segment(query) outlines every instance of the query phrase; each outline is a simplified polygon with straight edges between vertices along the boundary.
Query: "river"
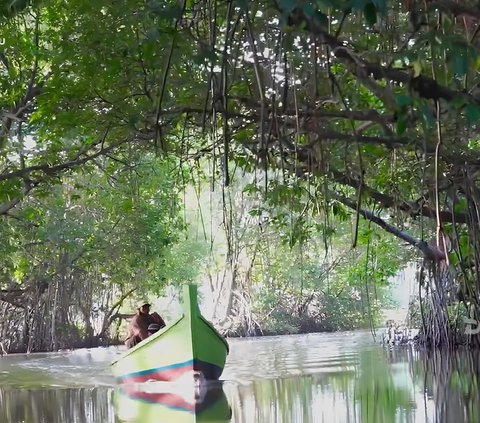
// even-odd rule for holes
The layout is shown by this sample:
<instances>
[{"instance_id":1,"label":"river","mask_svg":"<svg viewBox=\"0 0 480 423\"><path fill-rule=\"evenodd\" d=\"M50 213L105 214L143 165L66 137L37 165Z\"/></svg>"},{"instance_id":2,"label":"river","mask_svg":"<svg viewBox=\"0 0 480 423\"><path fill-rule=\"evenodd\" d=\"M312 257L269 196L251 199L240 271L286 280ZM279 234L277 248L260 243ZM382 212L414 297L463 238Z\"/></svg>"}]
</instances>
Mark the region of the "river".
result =
<instances>
[{"instance_id":1,"label":"river","mask_svg":"<svg viewBox=\"0 0 480 423\"><path fill-rule=\"evenodd\" d=\"M230 339L230 352L221 382L211 386L203 394L204 404L210 403L195 413L186 411L168 395L149 392L138 396L116 386L108 365L124 349L116 347L63 351L55 353L15 354L0 357L0 423L143 423L211 421L219 422L264 423L357 422L480 422L480 352L422 353L407 347L399 347L392 350L379 345L367 331L254 338Z\"/></svg>"}]
</instances>

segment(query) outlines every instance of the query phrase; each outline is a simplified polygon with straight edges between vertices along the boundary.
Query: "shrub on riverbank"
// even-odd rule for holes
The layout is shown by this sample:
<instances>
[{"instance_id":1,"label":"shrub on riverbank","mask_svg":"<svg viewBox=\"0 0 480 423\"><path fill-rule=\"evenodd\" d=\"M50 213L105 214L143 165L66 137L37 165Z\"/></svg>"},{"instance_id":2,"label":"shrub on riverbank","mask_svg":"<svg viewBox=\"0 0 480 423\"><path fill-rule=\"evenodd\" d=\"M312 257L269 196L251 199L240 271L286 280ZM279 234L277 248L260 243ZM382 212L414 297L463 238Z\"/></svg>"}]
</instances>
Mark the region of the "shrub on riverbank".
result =
<instances>
[{"instance_id":1,"label":"shrub on riverbank","mask_svg":"<svg viewBox=\"0 0 480 423\"><path fill-rule=\"evenodd\" d=\"M364 310L365 305L356 290L338 295L330 293L316 292L306 292L300 297L295 297L284 292L266 292L262 291L253 299L254 307L248 320L239 316L229 319L228 327L223 331L229 336L247 336L278 335L319 332L329 332L351 330L370 327L371 323L376 327L380 322L380 303L376 301L370 305L370 313Z\"/></svg>"}]
</instances>

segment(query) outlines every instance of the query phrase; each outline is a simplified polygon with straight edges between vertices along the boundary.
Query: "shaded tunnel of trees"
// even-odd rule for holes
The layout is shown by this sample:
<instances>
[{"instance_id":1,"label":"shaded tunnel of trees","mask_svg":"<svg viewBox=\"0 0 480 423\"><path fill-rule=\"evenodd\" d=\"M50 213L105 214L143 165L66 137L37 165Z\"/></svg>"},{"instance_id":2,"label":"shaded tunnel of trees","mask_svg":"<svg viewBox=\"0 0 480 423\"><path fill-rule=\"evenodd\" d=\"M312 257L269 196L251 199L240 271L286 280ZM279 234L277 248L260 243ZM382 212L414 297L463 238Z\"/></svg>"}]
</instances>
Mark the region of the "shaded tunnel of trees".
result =
<instances>
[{"instance_id":1,"label":"shaded tunnel of trees","mask_svg":"<svg viewBox=\"0 0 480 423\"><path fill-rule=\"evenodd\" d=\"M304 330L329 329L319 324L322 304L331 304L356 283L368 293L356 319L363 320L373 292L408 261L419 260L421 342L434 348L465 343L478 347L479 337L465 335L463 317L480 318L480 220L479 215L480 125L480 8L477 1L302 0L96 1L81 0L74 2L17 0L0 6L0 336L5 349L36 351L107 342L123 318L124 303L137 295L161 294L165 286L196 280L198 268L206 259L213 231L203 222L206 242L200 248L188 234L184 194L189 188L198 195L210 186L222 215L219 225L226 235L223 278L209 276L208 283L223 308L221 320L239 320L247 333L257 333L262 324L255 321L255 304L263 303L263 318L268 315L265 292L286 298L285 315L311 313L312 321ZM325 251L332 252L330 266L362 256L364 273L350 273L334 293L325 282L334 270L325 262L308 276L309 264L322 261ZM284 278L274 272L265 250L276 245L279 258L285 246L302 259L291 264L303 272ZM242 223L252 232L240 231Z\"/></svg>"}]
</instances>

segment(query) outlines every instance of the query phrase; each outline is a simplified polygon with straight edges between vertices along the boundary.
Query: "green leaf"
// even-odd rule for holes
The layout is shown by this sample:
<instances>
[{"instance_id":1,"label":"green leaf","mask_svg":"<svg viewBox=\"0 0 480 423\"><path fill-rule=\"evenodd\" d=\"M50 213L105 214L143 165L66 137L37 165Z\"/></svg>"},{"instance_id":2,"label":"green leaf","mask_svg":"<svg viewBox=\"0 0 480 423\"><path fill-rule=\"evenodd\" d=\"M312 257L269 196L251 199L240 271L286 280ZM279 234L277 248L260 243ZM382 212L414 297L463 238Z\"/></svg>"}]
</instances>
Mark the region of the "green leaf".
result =
<instances>
[{"instance_id":1,"label":"green leaf","mask_svg":"<svg viewBox=\"0 0 480 423\"><path fill-rule=\"evenodd\" d=\"M459 109L463 108L465 105L465 100L461 95L454 97L452 101L449 103L451 107L458 110Z\"/></svg>"},{"instance_id":2,"label":"green leaf","mask_svg":"<svg viewBox=\"0 0 480 423\"><path fill-rule=\"evenodd\" d=\"M414 61L413 64L414 72L413 77L415 78L419 76L421 74L422 70L422 63L418 60Z\"/></svg>"},{"instance_id":3,"label":"green leaf","mask_svg":"<svg viewBox=\"0 0 480 423\"><path fill-rule=\"evenodd\" d=\"M364 8L364 15L368 25L373 26L377 23L377 11L376 7L373 3L369 2L371 3L366 4Z\"/></svg>"},{"instance_id":4,"label":"green leaf","mask_svg":"<svg viewBox=\"0 0 480 423\"><path fill-rule=\"evenodd\" d=\"M323 27L328 28L329 22L328 16L325 14L319 11L315 11L315 20L323 26Z\"/></svg>"},{"instance_id":5,"label":"green leaf","mask_svg":"<svg viewBox=\"0 0 480 423\"><path fill-rule=\"evenodd\" d=\"M466 55L462 53L455 55L453 59L453 67L454 71L457 75L462 76L466 74L468 70L469 66L469 61L467 55Z\"/></svg>"},{"instance_id":6,"label":"green leaf","mask_svg":"<svg viewBox=\"0 0 480 423\"><path fill-rule=\"evenodd\" d=\"M247 11L248 10L248 6L249 2L248 0L235 0L235 4L243 11Z\"/></svg>"},{"instance_id":7,"label":"green leaf","mask_svg":"<svg viewBox=\"0 0 480 423\"><path fill-rule=\"evenodd\" d=\"M471 253L469 240L468 235L464 234L460 236L459 245L461 254L464 259L469 257L470 253Z\"/></svg>"},{"instance_id":8,"label":"green leaf","mask_svg":"<svg viewBox=\"0 0 480 423\"><path fill-rule=\"evenodd\" d=\"M254 208L256 209L250 209L248 212L249 215L253 217L258 217L262 215L262 210L258 208Z\"/></svg>"},{"instance_id":9,"label":"green leaf","mask_svg":"<svg viewBox=\"0 0 480 423\"><path fill-rule=\"evenodd\" d=\"M208 47L200 46L200 47L197 54L193 56L193 60L198 64L203 65L206 61L211 63L215 63L217 56L214 50Z\"/></svg>"},{"instance_id":10,"label":"green leaf","mask_svg":"<svg viewBox=\"0 0 480 423\"><path fill-rule=\"evenodd\" d=\"M38 212L35 208L31 207L27 207L23 212L23 217L28 221L33 221L38 216Z\"/></svg>"},{"instance_id":11,"label":"green leaf","mask_svg":"<svg viewBox=\"0 0 480 423\"><path fill-rule=\"evenodd\" d=\"M306 3L303 7L303 12L306 17L311 18L314 16L315 12L315 10L312 4L310 3Z\"/></svg>"},{"instance_id":12,"label":"green leaf","mask_svg":"<svg viewBox=\"0 0 480 423\"><path fill-rule=\"evenodd\" d=\"M461 199L455 204L454 208L454 212L457 213L465 213L467 210L467 202L465 199Z\"/></svg>"},{"instance_id":13,"label":"green leaf","mask_svg":"<svg viewBox=\"0 0 480 423\"><path fill-rule=\"evenodd\" d=\"M383 14L386 13L387 10L388 0L372 0L373 3L376 7L377 11Z\"/></svg>"},{"instance_id":14,"label":"green leaf","mask_svg":"<svg viewBox=\"0 0 480 423\"><path fill-rule=\"evenodd\" d=\"M145 43L152 43L158 40L160 36L159 30L155 28L151 28L145 35L144 40Z\"/></svg>"},{"instance_id":15,"label":"green leaf","mask_svg":"<svg viewBox=\"0 0 480 423\"><path fill-rule=\"evenodd\" d=\"M459 261L458 254L454 251L449 253L448 254L450 265L455 266L459 263Z\"/></svg>"},{"instance_id":16,"label":"green leaf","mask_svg":"<svg viewBox=\"0 0 480 423\"><path fill-rule=\"evenodd\" d=\"M278 4L283 13L283 15L289 15L295 8L297 4L296 0L279 0Z\"/></svg>"},{"instance_id":17,"label":"green leaf","mask_svg":"<svg viewBox=\"0 0 480 423\"><path fill-rule=\"evenodd\" d=\"M122 203L122 210L127 213L132 211L133 209L133 202L131 198L126 198Z\"/></svg>"},{"instance_id":18,"label":"green leaf","mask_svg":"<svg viewBox=\"0 0 480 423\"><path fill-rule=\"evenodd\" d=\"M401 95L397 95L396 98L396 102L398 107L401 108L406 107L404 106L412 105L412 98L411 96Z\"/></svg>"},{"instance_id":19,"label":"green leaf","mask_svg":"<svg viewBox=\"0 0 480 423\"><path fill-rule=\"evenodd\" d=\"M376 157L383 157L385 154L385 150L381 147L377 145L370 144L366 144L363 146L363 150L364 152Z\"/></svg>"},{"instance_id":20,"label":"green leaf","mask_svg":"<svg viewBox=\"0 0 480 423\"><path fill-rule=\"evenodd\" d=\"M425 126L428 128L432 128L434 127L436 122L431 110L427 105L423 104L420 108Z\"/></svg>"},{"instance_id":21,"label":"green leaf","mask_svg":"<svg viewBox=\"0 0 480 423\"><path fill-rule=\"evenodd\" d=\"M260 190L258 186L254 183L251 183L244 186L243 191L245 193L251 194L255 193L260 192Z\"/></svg>"},{"instance_id":22,"label":"green leaf","mask_svg":"<svg viewBox=\"0 0 480 423\"><path fill-rule=\"evenodd\" d=\"M465 114L470 124L474 124L478 122L480 119L480 107L474 104L469 104L465 109Z\"/></svg>"},{"instance_id":23,"label":"green leaf","mask_svg":"<svg viewBox=\"0 0 480 423\"><path fill-rule=\"evenodd\" d=\"M350 6L353 11L357 10L361 10L365 8L367 1L368 0L352 0L351 2L351 6Z\"/></svg>"},{"instance_id":24,"label":"green leaf","mask_svg":"<svg viewBox=\"0 0 480 423\"><path fill-rule=\"evenodd\" d=\"M473 150L480 150L480 140L478 139L469 139L468 142L468 149Z\"/></svg>"},{"instance_id":25,"label":"green leaf","mask_svg":"<svg viewBox=\"0 0 480 423\"><path fill-rule=\"evenodd\" d=\"M397 135L401 135L404 134L407 128L407 120L403 117L401 117L397 120L396 125L396 129Z\"/></svg>"}]
</instances>

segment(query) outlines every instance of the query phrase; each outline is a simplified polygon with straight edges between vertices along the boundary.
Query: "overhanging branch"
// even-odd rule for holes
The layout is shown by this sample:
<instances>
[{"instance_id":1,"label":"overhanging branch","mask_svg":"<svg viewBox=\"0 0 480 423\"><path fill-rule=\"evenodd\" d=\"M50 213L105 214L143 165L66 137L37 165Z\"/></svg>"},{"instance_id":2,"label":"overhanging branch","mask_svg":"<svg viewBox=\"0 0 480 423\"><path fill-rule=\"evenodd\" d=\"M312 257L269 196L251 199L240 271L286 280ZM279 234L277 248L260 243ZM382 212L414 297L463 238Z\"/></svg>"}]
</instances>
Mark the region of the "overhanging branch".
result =
<instances>
[{"instance_id":1,"label":"overhanging branch","mask_svg":"<svg viewBox=\"0 0 480 423\"><path fill-rule=\"evenodd\" d=\"M416 238L388 223L380 217L371 212L361 208L358 209L355 202L345 197L333 192L330 192L330 196L336 199L343 204L356 211L366 219L374 223L379 226L387 232L401 239L422 252L427 259L437 261L445 257L434 247L430 246L427 242Z\"/></svg>"},{"instance_id":2,"label":"overhanging branch","mask_svg":"<svg viewBox=\"0 0 480 423\"><path fill-rule=\"evenodd\" d=\"M412 202L400 201L396 200L392 197L382 193L364 184L363 187L363 192L375 201L385 208L393 208L395 207L402 211L407 213L413 218L421 215L430 218L434 218L436 213L434 208ZM347 185L353 188L358 189L360 185L360 181L355 178L330 168L330 172L335 182ZM467 221L467 215L463 213L454 213L450 211L440 211L440 217L443 222L453 222L465 224Z\"/></svg>"},{"instance_id":3,"label":"overhanging branch","mask_svg":"<svg viewBox=\"0 0 480 423\"><path fill-rule=\"evenodd\" d=\"M54 176L63 171L75 168L88 162L100 156L105 155L113 150L129 141L127 138L119 142L114 143L106 147L102 147L97 151L95 153L87 154L81 157L55 165L51 165L45 164L26 167L9 173L0 174L0 181L5 181L20 178L24 178L35 172L40 172L47 176Z\"/></svg>"},{"instance_id":4,"label":"overhanging branch","mask_svg":"<svg viewBox=\"0 0 480 423\"><path fill-rule=\"evenodd\" d=\"M407 84L423 98L436 100L443 99L449 102L460 97L466 103L474 103L479 104L480 100L469 94L463 92L450 89L437 83L437 81L429 77L423 75L413 78L410 72L383 66L369 62L361 58L349 47L334 36L328 33L322 24L314 17L307 17L301 8L295 8L289 15L289 24L295 27L300 27L304 25L317 37L319 43L328 45L335 57L345 64L360 82L372 89L369 85L370 83L364 78L372 76L374 80L378 80L382 79L400 84ZM375 94L384 100L381 93L377 93L378 90L374 90Z\"/></svg>"}]
</instances>

